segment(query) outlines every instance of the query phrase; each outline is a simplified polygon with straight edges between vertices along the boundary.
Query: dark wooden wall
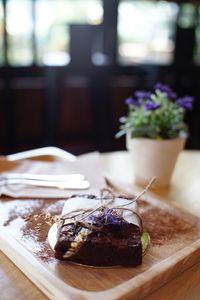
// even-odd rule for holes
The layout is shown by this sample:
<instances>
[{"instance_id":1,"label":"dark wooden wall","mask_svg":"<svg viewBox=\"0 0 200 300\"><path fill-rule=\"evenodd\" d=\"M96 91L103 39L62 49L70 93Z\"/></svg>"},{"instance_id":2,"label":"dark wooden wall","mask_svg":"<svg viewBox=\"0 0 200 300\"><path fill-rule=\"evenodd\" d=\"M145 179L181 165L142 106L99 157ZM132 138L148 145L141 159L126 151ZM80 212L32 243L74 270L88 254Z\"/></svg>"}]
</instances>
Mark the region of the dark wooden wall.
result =
<instances>
[{"instance_id":1,"label":"dark wooden wall","mask_svg":"<svg viewBox=\"0 0 200 300\"><path fill-rule=\"evenodd\" d=\"M191 149L200 149L200 83L199 68L195 67L178 69L173 67L141 68L134 69L134 67L115 71L105 68L90 70L87 75L74 74L70 76L65 70L58 68L49 68L48 73L54 73L53 79L46 75L44 70L40 70L40 74L29 77L22 73L19 77L19 70L15 73L10 74L9 87L9 93L5 92L6 88L6 84L3 80L0 86L0 150L2 154L33 148L50 145L55 145L69 150L75 153L81 153L94 150L107 151L122 149L125 147L124 139L116 140L114 137L119 127L119 117L126 114L127 108L124 101L134 90L152 87L158 80L171 85L180 95L189 94L195 97L194 110L187 115L187 122L190 128L191 135L186 146Z\"/></svg>"}]
</instances>

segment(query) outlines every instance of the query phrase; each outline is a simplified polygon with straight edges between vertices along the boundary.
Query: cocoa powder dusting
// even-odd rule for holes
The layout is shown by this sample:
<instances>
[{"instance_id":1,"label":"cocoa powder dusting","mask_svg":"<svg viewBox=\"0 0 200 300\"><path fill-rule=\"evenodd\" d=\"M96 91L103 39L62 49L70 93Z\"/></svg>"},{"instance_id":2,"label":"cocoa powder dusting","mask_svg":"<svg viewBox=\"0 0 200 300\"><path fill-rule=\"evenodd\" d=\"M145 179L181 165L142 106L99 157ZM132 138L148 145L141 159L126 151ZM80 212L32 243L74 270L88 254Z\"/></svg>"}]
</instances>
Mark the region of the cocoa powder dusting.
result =
<instances>
[{"instance_id":1,"label":"cocoa powder dusting","mask_svg":"<svg viewBox=\"0 0 200 300\"><path fill-rule=\"evenodd\" d=\"M20 229L21 233L21 242L28 246L29 249L33 244L33 249L31 249L38 258L45 262L51 261L54 257L53 251L50 248L47 239L48 232L50 227L55 221L57 216L60 215L65 201L63 200L34 200L33 203L28 200L24 200L24 203L20 203L21 205L19 210L16 206L9 211L7 220L4 222L4 226L10 226L12 231L12 222L20 218L20 219L24 220Z\"/></svg>"},{"instance_id":2,"label":"cocoa powder dusting","mask_svg":"<svg viewBox=\"0 0 200 300\"><path fill-rule=\"evenodd\" d=\"M20 219L21 221L19 228L21 235L16 237L20 242L40 259L45 262L49 262L54 260L54 255L48 244L47 237L49 228L55 221L55 216L61 213L65 200L50 200L44 199L42 200L15 200L7 209L7 218L4 223L4 226L6 226L12 230L16 227L16 221ZM199 236L199 226L195 226L194 222L189 223L186 219L173 214L173 210L166 210L164 206L160 208L146 200L141 199L138 201L139 213L143 221L144 226L150 235L151 239L151 246L160 246L177 241L185 239L191 236L193 240Z\"/></svg>"},{"instance_id":3,"label":"cocoa powder dusting","mask_svg":"<svg viewBox=\"0 0 200 300\"><path fill-rule=\"evenodd\" d=\"M150 235L152 245L160 246L165 244L167 242L173 242L174 239L178 239L183 236L187 237L188 233L198 234L198 230L197 227L183 219L163 209L153 206L146 201L142 200L138 202L139 206L140 215L143 221L143 225Z\"/></svg>"}]
</instances>

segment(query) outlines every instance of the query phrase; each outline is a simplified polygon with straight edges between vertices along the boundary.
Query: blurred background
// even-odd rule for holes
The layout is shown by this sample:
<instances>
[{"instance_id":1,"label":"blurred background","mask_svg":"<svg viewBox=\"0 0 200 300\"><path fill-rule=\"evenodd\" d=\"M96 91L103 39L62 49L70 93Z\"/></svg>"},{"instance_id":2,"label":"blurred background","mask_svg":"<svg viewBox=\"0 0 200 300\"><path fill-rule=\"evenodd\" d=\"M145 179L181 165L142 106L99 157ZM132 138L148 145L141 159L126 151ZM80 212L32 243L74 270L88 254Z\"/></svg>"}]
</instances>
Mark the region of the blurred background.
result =
<instances>
[{"instance_id":1,"label":"blurred background","mask_svg":"<svg viewBox=\"0 0 200 300\"><path fill-rule=\"evenodd\" d=\"M116 140L114 136L119 128L119 117L125 114L127 107L123 101L137 89L142 90L151 89L157 81L170 85L180 95L191 95L195 97L194 110L187 115L187 120L190 130L190 137L187 143L187 149L200 149L200 4L196 1L158 1L126 0L0 0L0 154L6 154L23 150L52 145L58 146L75 154L96 150L104 152L125 149L125 139Z\"/></svg>"}]
</instances>

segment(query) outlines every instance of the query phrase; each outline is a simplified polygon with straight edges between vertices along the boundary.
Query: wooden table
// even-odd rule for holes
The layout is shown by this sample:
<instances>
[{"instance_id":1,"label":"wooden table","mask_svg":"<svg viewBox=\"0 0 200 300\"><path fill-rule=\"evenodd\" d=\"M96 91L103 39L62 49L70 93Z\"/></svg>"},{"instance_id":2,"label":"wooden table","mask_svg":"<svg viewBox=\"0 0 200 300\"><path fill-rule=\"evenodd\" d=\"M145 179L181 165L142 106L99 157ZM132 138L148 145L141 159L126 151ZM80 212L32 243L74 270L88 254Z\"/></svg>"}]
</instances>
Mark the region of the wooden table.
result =
<instances>
[{"instance_id":1,"label":"wooden table","mask_svg":"<svg viewBox=\"0 0 200 300\"><path fill-rule=\"evenodd\" d=\"M184 151L180 156L172 179L172 183L170 189L160 190L154 190L155 194L167 201L172 201L181 207L187 209L192 213L200 216L200 151ZM30 282L23 274L3 253L0 253L0 299L30 300L33 299L47 299L37 287ZM200 262L184 272L176 278L146 298L147 300L166 299L177 299L192 300L199 299L200 291L200 285L199 281L200 275ZM102 154L102 163L106 174L126 190L131 191L139 189L138 187L134 186L133 179L133 168L131 164L130 158L127 152L117 152L113 153Z\"/></svg>"}]
</instances>

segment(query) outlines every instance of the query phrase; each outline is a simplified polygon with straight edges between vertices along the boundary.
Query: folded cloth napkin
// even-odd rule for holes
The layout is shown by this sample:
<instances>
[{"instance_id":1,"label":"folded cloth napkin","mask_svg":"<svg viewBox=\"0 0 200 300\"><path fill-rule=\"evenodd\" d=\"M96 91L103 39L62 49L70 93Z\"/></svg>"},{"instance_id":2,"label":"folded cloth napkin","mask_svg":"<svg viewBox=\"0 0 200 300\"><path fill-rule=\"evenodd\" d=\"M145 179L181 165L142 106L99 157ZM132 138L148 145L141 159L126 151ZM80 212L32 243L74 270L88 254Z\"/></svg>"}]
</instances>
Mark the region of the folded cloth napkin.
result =
<instances>
[{"instance_id":1,"label":"folded cloth napkin","mask_svg":"<svg viewBox=\"0 0 200 300\"><path fill-rule=\"evenodd\" d=\"M42 187L23 185L6 185L0 186L0 196L4 195L15 198L65 198L70 196L74 194L95 194L99 195L101 189L105 187L106 183L104 178L100 160L100 154L97 152L90 153L78 156L74 161L69 160L65 159L58 159L50 162L44 161L34 161L29 159L16 161L10 161L5 158L0 159L0 172L22 173L39 174L65 174L80 173L84 175L86 179L90 182L90 188L86 190L64 190L56 188Z\"/></svg>"}]
</instances>

